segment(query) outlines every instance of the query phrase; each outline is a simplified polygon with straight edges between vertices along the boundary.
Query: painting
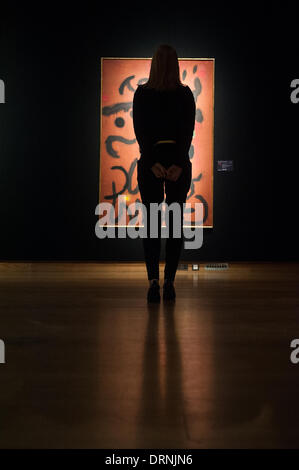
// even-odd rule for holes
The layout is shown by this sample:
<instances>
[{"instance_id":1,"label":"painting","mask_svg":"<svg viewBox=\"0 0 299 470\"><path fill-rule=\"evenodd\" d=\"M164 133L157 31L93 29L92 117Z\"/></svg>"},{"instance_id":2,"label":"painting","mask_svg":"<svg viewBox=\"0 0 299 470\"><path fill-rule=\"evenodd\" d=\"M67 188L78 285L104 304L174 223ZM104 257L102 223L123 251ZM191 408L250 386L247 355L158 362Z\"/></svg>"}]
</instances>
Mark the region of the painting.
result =
<instances>
[{"instance_id":1,"label":"painting","mask_svg":"<svg viewBox=\"0 0 299 470\"><path fill-rule=\"evenodd\" d=\"M114 211L110 226L127 226L130 220L136 215L135 204L141 201L137 180L137 162L140 157L139 146L134 133L132 108L134 92L139 84L147 82L149 75L151 63L151 58L117 58L101 57L100 126L100 161L99 202L109 202ZM181 82L189 86L193 93L196 106L195 128L189 152L189 157L192 164L192 180L186 202L189 203L189 213L185 212L184 226L213 227L213 162L214 140L214 76L215 62L213 58L196 59L186 58L179 58L180 76ZM202 215L201 220L195 220L194 203L202 203Z\"/></svg>"}]
</instances>

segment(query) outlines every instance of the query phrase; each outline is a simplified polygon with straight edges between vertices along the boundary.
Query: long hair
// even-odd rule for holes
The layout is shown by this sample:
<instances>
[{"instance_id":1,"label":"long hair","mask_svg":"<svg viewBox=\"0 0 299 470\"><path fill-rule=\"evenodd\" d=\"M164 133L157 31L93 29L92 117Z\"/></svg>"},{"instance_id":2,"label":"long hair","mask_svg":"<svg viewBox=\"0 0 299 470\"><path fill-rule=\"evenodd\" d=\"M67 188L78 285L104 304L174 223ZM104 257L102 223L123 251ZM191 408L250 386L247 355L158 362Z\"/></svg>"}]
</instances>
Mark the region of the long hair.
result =
<instances>
[{"instance_id":1,"label":"long hair","mask_svg":"<svg viewBox=\"0 0 299 470\"><path fill-rule=\"evenodd\" d=\"M165 44L161 44L157 49L154 54L152 58L150 71L150 75L148 80L143 86L156 89L161 91L164 90L171 90L176 89L179 85L184 86L181 82L180 78L180 74L178 58L176 51L172 46Z\"/></svg>"}]
</instances>

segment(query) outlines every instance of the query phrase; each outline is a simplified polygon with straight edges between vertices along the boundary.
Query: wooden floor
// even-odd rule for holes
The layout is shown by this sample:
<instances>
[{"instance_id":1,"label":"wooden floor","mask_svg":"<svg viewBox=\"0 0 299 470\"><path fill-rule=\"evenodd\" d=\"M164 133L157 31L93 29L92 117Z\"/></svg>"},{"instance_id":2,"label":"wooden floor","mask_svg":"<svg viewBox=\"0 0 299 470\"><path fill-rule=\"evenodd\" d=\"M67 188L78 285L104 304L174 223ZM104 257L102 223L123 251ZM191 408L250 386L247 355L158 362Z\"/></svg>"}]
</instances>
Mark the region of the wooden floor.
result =
<instances>
[{"instance_id":1,"label":"wooden floor","mask_svg":"<svg viewBox=\"0 0 299 470\"><path fill-rule=\"evenodd\" d=\"M0 448L106 448L111 449L134 448L270 448L299 447L299 366L290 361L290 340L299 337L299 265L290 263L232 263L226 271L205 271L202 264L199 272L178 271L176 281L177 300L174 305L147 306L146 295L148 284L143 263L2 263L0 267L0 338L5 342L6 364L0 364ZM164 267L161 262L161 280Z\"/></svg>"}]
</instances>

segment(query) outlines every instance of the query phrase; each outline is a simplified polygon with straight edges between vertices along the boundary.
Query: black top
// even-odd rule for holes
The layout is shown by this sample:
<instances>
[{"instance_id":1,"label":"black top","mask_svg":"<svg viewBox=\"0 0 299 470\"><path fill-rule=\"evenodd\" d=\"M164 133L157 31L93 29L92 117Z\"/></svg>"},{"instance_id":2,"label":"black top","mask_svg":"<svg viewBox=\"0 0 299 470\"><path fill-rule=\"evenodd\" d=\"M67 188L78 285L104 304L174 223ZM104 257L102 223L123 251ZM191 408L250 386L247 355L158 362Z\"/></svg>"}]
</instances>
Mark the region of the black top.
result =
<instances>
[{"instance_id":1,"label":"black top","mask_svg":"<svg viewBox=\"0 0 299 470\"><path fill-rule=\"evenodd\" d=\"M160 140L175 140L177 145L173 144L174 149L174 153L173 163L182 166L189 160L189 151L194 131L196 107L194 98L191 89L187 86L180 85L174 90L169 90L161 91L141 85L139 85L134 93L133 104L133 122L135 134L140 150L142 160L150 167L157 161L157 154L153 151L155 143Z\"/></svg>"}]
</instances>

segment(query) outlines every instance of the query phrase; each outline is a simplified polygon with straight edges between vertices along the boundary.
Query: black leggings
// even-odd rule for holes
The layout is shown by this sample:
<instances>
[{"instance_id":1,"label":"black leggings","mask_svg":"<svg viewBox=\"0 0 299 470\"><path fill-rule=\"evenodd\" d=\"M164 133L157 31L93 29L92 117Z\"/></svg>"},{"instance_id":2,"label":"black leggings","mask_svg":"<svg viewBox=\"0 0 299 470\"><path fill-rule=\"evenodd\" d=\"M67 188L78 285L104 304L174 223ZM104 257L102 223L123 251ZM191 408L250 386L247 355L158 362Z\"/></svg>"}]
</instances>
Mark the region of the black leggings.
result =
<instances>
[{"instance_id":1,"label":"black leggings","mask_svg":"<svg viewBox=\"0 0 299 470\"><path fill-rule=\"evenodd\" d=\"M161 247L161 212L158 211L159 220L158 225L158 238L150 238L150 203L154 202L159 204L164 201L164 182L165 186L166 199L165 202L169 205L173 202L179 202L181 209L181 238L173 238L173 214L171 210L169 212L169 235L166 239L164 279L169 279L174 282L184 239L183 236L183 203L185 203L188 192L190 188L192 175L192 162L188 159L183 167L180 177L175 182L162 178L157 178L154 174L151 169L145 166L142 158L137 161L137 180L142 202L146 208L147 212L147 237L142 239L146 266L148 276L148 280L155 279L159 279L159 263ZM166 155L169 150L169 144L163 144L163 150ZM170 164L165 164L165 160L161 159L160 162L167 168Z\"/></svg>"}]
</instances>

